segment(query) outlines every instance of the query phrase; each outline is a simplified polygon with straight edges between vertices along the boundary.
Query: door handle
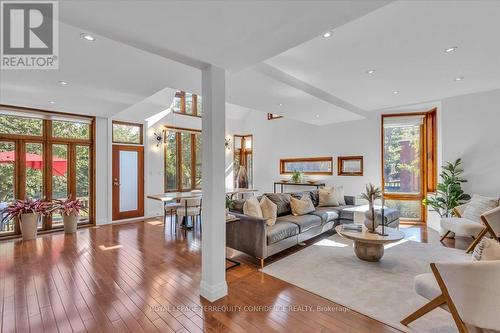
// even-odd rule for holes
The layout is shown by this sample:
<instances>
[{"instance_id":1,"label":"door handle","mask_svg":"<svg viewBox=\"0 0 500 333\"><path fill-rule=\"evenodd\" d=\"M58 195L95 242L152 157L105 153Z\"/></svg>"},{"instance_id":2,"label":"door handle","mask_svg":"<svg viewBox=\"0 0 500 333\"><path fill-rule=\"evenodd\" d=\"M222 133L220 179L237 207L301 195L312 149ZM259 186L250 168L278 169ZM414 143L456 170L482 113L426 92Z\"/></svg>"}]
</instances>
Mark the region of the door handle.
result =
<instances>
[{"instance_id":1,"label":"door handle","mask_svg":"<svg viewBox=\"0 0 500 333\"><path fill-rule=\"evenodd\" d=\"M120 184L117 179L114 179L113 184L113 186L120 186Z\"/></svg>"}]
</instances>

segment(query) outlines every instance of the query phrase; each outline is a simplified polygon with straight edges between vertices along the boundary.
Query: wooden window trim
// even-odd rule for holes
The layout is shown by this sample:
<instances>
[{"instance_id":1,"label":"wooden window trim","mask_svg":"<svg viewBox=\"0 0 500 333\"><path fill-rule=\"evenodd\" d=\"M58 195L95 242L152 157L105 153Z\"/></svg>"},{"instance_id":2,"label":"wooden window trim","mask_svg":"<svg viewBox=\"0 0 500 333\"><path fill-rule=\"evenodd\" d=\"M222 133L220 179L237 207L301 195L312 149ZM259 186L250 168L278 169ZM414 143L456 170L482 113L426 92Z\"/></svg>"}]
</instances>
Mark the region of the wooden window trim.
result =
<instances>
[{"instance_id":1,"label":"wooden window trim","mask_svg":"<svg viewBox=\"0 0 500 333\"><path fill-rule=\"evenodd\" d=\"M181 103L180 111L177 111L173 110L172 113L187 116L199 118L202 116L198 114L197 105L198 94L191 94L192 97L191 106L192 113L187 113L186 110L186 92L184 91L177 91L175 95L176 98L180 98L181 102L180 105Z\"/></svg>"},{"instance_id":2,"label":"wooden window trim","mask_svg":"<svg viewBox=\"0 0 500 333\"><path fill-rule=\"evenodd\" d=\"M274 120L279 119L284 117L280 115L276 115L272 113L267 113L267 120Z\"/></svg>"},{"instance_id":3,"label":"wooden window trim","mask_svg":"<svg viewBox=\"0 0 500 333\"><path fill-rule=\"evenodd\" d=\"M330 167L331 171L323 172L319 172L315 171L313 172L309 171L303 172L303 174L308 175L333 175L333 168L334 166L333 161L333 157L314 157L312 158L292 158L280 159L280 174L291 174L294 172L286 172L285 169L285 164L289 162L326 162L330 163Z\"/></svg>"},{"instance_id":4,"label":"wooden window trim","mask_svg":"<svg viewBox=\"0 0 500 333\"><path fill-rule=\"evenodd\" d=\"M143 134L144 136L143 128L143 124L137 123L127 122L123 121L113 120L112 123L112 143L124 144L131 145L143 145ZM114 130L113 125L116 125L114 124L121 125L122 125L134 127L139 127L140 131L140 143L121 141L115 140L114 134Z\"/></svg>"},{"instance_id":5,"label":"wooden window trim","mask_svg":"<svg viewBox=\"0 0 500 333\"><path fill-rule=\"evenodd\" d=\"M95 181L96 177L95 168L95 117L91 116L83 116L70 113L15 106L11 105L0 104L0 108L22 114L23 112L39 114L43 121L42 128L43 126L42 136L0 134L0 141L10 142L14 143L16 151L16 161L14 173L14 189L16 198L23 198L27 195L25 190L26 176L25 143L41 143L43 146L43 166L42 170L43 174L42 184L43 188L43 197L52 198L52 180L50 175L52 175L52 144L64 144L68 146L68 195L74 196L76 192L76 168L71 166L76 164L75 153L71 154L71 150L76 151L76 146L89 146L89 191L89 200L91 208L89 212L89 218L88 222L79 222L77 226L90 225L95 225L95 214L96 210L95 199L96 186ZM51 119L50 115L55 115L67 117L69 122L73 118L75 122L85 119L89 121L90 127L90 132L89 139L77 139L54 137L52 135L52 121L57 119ZM44 217L42 227L38 232L49 232L60 229L61 227L52 228L52 224L51 215ZM14 232L1 234L0 239L19 237L21 232L17 219L14 223Z\"/></svg>"},{"instance_id":6,"label":"wooden window trim","mask_svg":"<svg viewBox=\"0 0 500 333\"><path fill-rule=\"evenodd\" d=\"M363 156L338 156L338 175L341 176L363 176L364 172L364 165ZM342 168L343 164L344 161L348 161L350 160L360 160L361 162L361 171L359 172L343 172Z\"/></svg>"},{"instance_id":7,"label":"wooden window trim","mask_svg":"<svg viewBox=\"0 0 500 333\"><path fill-rule=\"evenodd\" d=\"M177 162L176 167L176 189L168 189L167 186L166 168L167 158L167 153L168 145L164 143L163 155L164 163L164 193L175 192L188 192L199 188L196 187L196 135L202 134L201 130L186 128L172 126L164 126L163 137L166 138L166 131L171 131L175 132L176 140L176 158ZM182 189L182 146L181 133L186 133L190 134L191 154L190 166L191 168L191 185L189 189Z\"/></svg>"}]
</instances>

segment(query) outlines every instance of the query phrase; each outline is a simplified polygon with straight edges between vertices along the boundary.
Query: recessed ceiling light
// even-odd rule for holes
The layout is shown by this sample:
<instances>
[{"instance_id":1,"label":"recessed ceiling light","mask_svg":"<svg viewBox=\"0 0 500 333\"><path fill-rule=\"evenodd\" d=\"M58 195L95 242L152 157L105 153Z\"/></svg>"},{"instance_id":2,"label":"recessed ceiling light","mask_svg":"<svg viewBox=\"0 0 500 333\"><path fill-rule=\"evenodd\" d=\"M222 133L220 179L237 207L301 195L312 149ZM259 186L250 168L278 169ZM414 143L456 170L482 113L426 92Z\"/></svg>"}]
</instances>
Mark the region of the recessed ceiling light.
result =
<instances>
[{"instance_id":1,"label":"recessed ceiling light","mask_svg":"<svg viewBox=\"0 0 500 333\"><path fill-rule=\"evenodd\" d=\"M80 37L83 39L87 41L95 41L95 37L94 37L91 35L87 33L82 33L81 32Z\"/></svg>"},{"instance_id":2,"label":"recessed ceiling light","mask_svg":"<svg viewBox=\"0 0 500 333\"><path fill-rule=\"evenodd\" d=\"M56 102L54 101L49 101L50 104L56 104Z\"/></svg>"},{"instance_id":3,"label":"recessed ceiling light","mask_svg":"<svg viewBox=\"0 0 500 333\"><path fill-rule=\"evenodd\" d=\"M444 50L445 53L451 53L455 51L458 47L456 46L452 46L454 47L450 47Z\"/></svg>"},{"instance_id":4,"label":"recessed ceiling light","mask_svg":"<svg viewBox=\"0 0 500 333\"><path fill-rule=\"evenodd\" d=\"M284 105L281 103L279 103L279 106L282 107Z\"/></svg>"},{"instance_id":5,"label":"recessed ceiling light","mask_svg":"<svg viewBox=\"0 0 500 333\"><path fill-rule=\"evenodd\" d=\"M399 94L399 92L400 91L396 90L391 93L395 94Z\"/></svg>"},{"instance_id":6,"label":"recessed ceiling light","mask_svg":"<svg viewBox=\"0 0 500 333\"><path fill-rule=\"evenodd\" d=\"M453 80L456 81L460 81L464 80L464 77L457 77Z\"/></svg>"},{"instance_id":7,"label":"recessed ceiling light","mask_svg":"<svg viewBox=\"0 0 500 333\"><path fill-rule=\"evenodd\" d=\"M70 84L66 81L61 80L57 82L59 83L59 84L64 86Z\"/></svg>"},{"instance_id":8,"label":"recessed ceiling light","mask_svg":"<svg viewBox=\"0 0 500 333\"><path fill-rule=\"evenodd\" d=\"M321 35L325 38L328 38L332 36L332 32L328 31L322 34L324 35Z\"/></svg>"},{"instance_id":9,"label":"recessed ceiling light","mask_svg":"<svg viewBox=\"0 0 500 333\"><path fill-rule=\"evenodd\" d=\"M369 69L371 70L367 70L366 73L371 75L375 73L377 71L374 69Z\"/></svg>"},{"instance_id":10,"label":"recessed ceiling light","mask_svg":"<svg viewBox=\"0 0 500 333\"><path fill-rule=\"evenodd\" d=\"M317 115L316 114L316 118L319 118L321 116Z\"/></svg>"}]
</instances>

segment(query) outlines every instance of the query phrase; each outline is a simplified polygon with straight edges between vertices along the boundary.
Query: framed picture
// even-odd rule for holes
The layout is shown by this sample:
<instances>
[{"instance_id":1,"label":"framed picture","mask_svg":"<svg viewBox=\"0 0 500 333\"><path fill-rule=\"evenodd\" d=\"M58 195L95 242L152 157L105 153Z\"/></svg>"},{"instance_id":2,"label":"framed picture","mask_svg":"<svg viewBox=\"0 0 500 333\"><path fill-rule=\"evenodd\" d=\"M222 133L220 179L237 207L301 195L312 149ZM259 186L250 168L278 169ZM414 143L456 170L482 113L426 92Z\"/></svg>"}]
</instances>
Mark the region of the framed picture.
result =
<instances>
[{"instance_id":1,"label":"framed picture","mask_svg":"<svg viewBox=\"0 0 500 333\"><path fill-rule=\"evenodd\" d=\"M302 172L307 175L333 175L333 157L315 157L313 158L300 158L280 159L280 174L291 174L295 171Z\"/></svg>"},{"instance_id":2,"label":"framed picture","mask_svg":"<svg viewBox=\"0 0 500 333\"><path fill-rule=\"evenodd\" d=\"M363 176L363 156L338 156L338 175L343 176Z\"/></svg>"}]
</instances>

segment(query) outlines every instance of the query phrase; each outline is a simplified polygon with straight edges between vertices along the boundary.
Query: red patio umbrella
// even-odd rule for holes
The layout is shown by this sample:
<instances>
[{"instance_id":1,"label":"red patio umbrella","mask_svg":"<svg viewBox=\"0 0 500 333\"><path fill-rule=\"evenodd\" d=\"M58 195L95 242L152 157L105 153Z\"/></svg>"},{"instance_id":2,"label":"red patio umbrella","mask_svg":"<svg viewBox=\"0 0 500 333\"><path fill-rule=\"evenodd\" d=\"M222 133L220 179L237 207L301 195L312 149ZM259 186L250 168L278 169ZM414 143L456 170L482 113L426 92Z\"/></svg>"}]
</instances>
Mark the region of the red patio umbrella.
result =
<instances>
[{"instance_id":1,"label":"red patio umbrella","mask_svg":"<svg viewBox=\"0 0 500 333\"><path fill-rule=\"evenodd\" d=\"M63 158L53 157L52 167L54 175L65 176L67 171L67 160ZM26 168L41 169L43 168L43 159L41 155L30 153L26 153ZM0 152L0 163L10 163L15 162L15 151L8 151L6 152Z\"/></svg>"}]
</instances>

